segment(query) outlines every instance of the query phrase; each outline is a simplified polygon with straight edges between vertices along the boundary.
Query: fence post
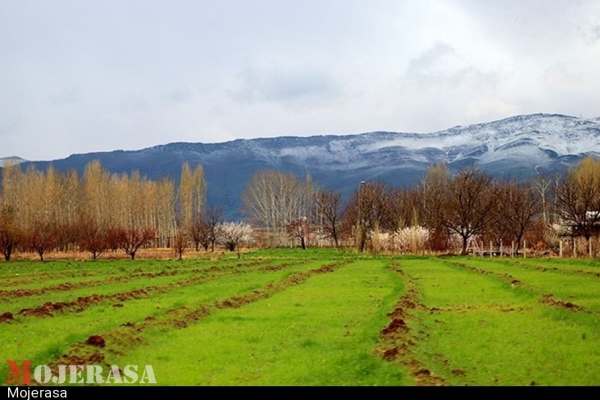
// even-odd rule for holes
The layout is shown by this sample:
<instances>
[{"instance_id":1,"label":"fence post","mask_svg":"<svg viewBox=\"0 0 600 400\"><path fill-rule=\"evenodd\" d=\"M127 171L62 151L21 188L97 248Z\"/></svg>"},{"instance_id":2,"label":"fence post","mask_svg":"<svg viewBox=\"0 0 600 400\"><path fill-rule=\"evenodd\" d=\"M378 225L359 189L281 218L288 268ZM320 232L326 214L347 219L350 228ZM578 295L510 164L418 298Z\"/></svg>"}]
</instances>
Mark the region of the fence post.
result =
<instances>
[{"instance_id":1,"label":"fence post","mask_svg":"<svg viewBox=\"0 0 600 400\"><path fill-rule=\"evenodd\" d=\"M526 258L527 247L527 243L524 239L523 244L523 258Z\"/></svg>"},{"instance_id":2,"label":"fence post","mask_svg":"<svg viewBox=\"0 0 600 400\"><path fill-rule=\"evenodd\" d=\"M493 244L491 240L490 242L490 258L494 257L493 256Z\"/></svg>"},{"instance_id":3,"label":"fence post","mask_svg":"<svg viewBox=\"0 0 600 400\"><path fill-rule=\"evenodd\" d=\"M559 257L562 258L563 258L563 241L564 240L560 239L559 244Z\"/></svg>"},{"instance_id":4,"label":"fence post","mask_svg":"<svg viewBox=\"0 0 600 400\"><path fill-rule=\"evenodd\" d=\"M588 238L589 250L589 257L592 258L593 258L593 250L591 237L589 240Z\"/></svg>"},{"instance_id":5,"label":"fence post","mask_svg":"<svg viewBox=\"0 0 600 400\"><path fill-rule=\"evenodd\" d=\"M503 243L501 239L500 242L500 247L499 256L502 257L503 253Z\"/></svg>"},{"instance_id":6,"label":"fence post","mask_svg":"<svg viewBox=\"0 0 600 400\"><path fill-rule=\"evenodd\" d=\"M573 257L576 258L577 258L577 243L575 238L573 238Z\"/></svg>"},{"instance_id":7,"label":"fence post","mask_svg":"<svg viewBox=\"0 0 600 400\"><path fill-rule=\"evenodd\" d=\"M515 244L514 239L511 243L511 258L515 257L514 256L515 250Z\"/></svg>"}]
</instances>

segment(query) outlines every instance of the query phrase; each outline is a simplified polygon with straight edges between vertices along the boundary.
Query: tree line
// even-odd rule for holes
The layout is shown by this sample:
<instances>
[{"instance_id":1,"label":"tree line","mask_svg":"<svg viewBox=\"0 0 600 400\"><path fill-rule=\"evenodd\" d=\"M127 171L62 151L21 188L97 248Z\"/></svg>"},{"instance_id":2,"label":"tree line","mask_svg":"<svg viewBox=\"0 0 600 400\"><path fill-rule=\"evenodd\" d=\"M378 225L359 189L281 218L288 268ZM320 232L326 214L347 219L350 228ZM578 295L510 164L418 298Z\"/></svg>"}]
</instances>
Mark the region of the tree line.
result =
<instances>
[{"instance_id":1,"label":"tree line","mask_svg":"<svg viewBox=\"0 0 600 400\"><path fill-rule=\"evenodd\" d=\"M46 253L53 250L80 250L89 252L94 259L106 251L120 249L133 259L142 246L171 247L177 232L192 226L194 218L202 212L205 200L205 186L203 169L199 166L192 170L187 163L183 165L178 187L169 179L154 181L144 178L137 171L130 174L109 174L96 160L87 165L82 176L73 171L62 174L50 166L45 172L31 168L24 171L18 166L8 166L3 169L0 197L0 251L8 261L15 250L35 252L42 261Z\"/></svg>"},{"instance_id":2,"label":"tree line","mask_svg":"<svg viewBox=\"0 0 600 400\"><path fill-rule=\"evenodd\" d=\"M513 253L519 252L526 238L536 248L557 253L562 237L571 240L572 251L576 252L578 239L582 237L591 246L591 241L600 234L600 160L586 158L564 176L540 176L528 182L496 180L476 169L464 169L453 176L445 165L433 165L418 186L407 188L395 187L378 182L362 182L344 203L339 193L316 188L310 180L303 180L293 175L274 171L261 172L255 175L244 194L245 211L254 225L263 228L274 236L266 245L279 245L283 234L302 247L327 241L333 246L355 246L359 251L384 249L413 251L424 249L441 252L458 250L465 255L473 247L481 249L489 243L495 248L510 247Z\"/></svg>"},{"instance_id":3,"label":"tree line","mask_svg":"<svg viewBox=\"0 0 600 400\"><path fill-rule=\"evenodd\" d=\"M75 171L60 173L50 166L45 172L31 168L23 171L19 165L3 168L0 194L0 251L8 261L16 250L37 253L40 259L53 250L89 252L93 259L108 251L121 250L133 259L141 247L171 247L180 259L189 247L214 251L217 244L234 251L243 243L259 246L317 246L356 247L360 252L368 250L459 252L465 254L471 249L484 247L488 242L495 247L509 246L517 253L526 239L533 246L555 252L562 248L561 238L569 238L573 254L577 251L577 240L587 242L589 250L600 232L600 161L588 157L564 176L541 177L525 182L495 180L477 169L464 169L453 176L445 165L433 165L419 184L410 188L395 187L374 181L364 181L345 201L340 193L318 187L310 178L277 171L260 171L252 178L242 196L243 211L249 223L224 221L223 210L206 205L206 185L202 167L183 164L178 183L168 179L150 180L135 172L128 174L110 174L97 161L89 163L80 177Z\"/></svg>"}]
</instances>

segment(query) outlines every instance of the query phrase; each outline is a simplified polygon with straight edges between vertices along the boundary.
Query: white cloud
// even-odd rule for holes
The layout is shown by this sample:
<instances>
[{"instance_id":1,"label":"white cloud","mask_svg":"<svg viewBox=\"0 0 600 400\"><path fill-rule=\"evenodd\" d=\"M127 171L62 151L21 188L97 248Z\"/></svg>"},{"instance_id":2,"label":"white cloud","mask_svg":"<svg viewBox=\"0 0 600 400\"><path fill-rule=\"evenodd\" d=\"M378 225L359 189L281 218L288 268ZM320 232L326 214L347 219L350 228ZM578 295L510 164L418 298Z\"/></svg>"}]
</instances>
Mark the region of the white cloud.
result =
<instances>
[{"instance_id":1,"label":"white cloud","mask_svg":"<svg viewBox=\"0 0 600 400\"><path fill-rule=\"evenodd\" d=\"M319 72L302 69L287 68L283 69L266 69L248 68L241 72L232 93L233 98L240 101L252 103L262 101L288 104L298 102L320 102L340 95L340 90L335 80L323 72Z\"/></svg>"},{"instance_id":2,"label":"white cloud","mask_svg":"<svg viewBox=\"0 0 600 400\"><path fill-rule=\"evenodd\" d=\"M31 159L63 157L71 153L122 148L136 148L182 140L212 142L240 137L355 132L376 130L427 131L529 112L557 112L596 117L600 98L600 2L560 0L453 1L339 0L319 1L257 0L250 2L235 1L111 1L78 3L69 1L35 2L0 2L0 51L4 58L0 66L0 155L19 155Z\"/></svg>"}]
</instances>

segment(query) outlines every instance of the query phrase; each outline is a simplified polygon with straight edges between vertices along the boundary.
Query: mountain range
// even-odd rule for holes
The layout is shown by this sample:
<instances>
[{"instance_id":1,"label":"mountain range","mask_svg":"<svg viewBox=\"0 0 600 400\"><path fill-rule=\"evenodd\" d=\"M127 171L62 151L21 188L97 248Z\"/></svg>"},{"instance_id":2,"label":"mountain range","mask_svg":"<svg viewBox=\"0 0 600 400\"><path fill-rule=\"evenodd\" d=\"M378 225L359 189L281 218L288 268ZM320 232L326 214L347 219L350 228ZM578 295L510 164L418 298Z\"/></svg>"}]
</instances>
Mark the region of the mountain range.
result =
<instances>
[{"instance_id":1,"label":"mountain range","mask_svg":"<svg viewBox=\"0 0 600 400\"><path fill-rule=\"evenodd\" d=\"M52 161L23 161L22 165L45 169L51 164L59 170L74 169L81 172L89 161L98 160L110 171L122 173L138 170L144 175L154 179L168 176L177 179L182 163L186 161L191 165L202 164L207 179L209 203L223 207L231 218L239 217L241 194L253 174L260 170L275 169L305 176L309 174L315 183L349 195L361 180L376 180L399 186L413 185L421 179L428 167L434 163L445 162L453 172L466 167L476 167L498 178L523 180L539 174L552 174L561 173L587 155L600 157L600 118L589 119L557 114L531 114L515 116L496 121L452 128L430 133L373 132L348 135L323 135L303 137L284 136L271 138L242 139L221 143L173 143L132 151L120 150L72 155L66 158Z\"/></svg>"}]
</instances>

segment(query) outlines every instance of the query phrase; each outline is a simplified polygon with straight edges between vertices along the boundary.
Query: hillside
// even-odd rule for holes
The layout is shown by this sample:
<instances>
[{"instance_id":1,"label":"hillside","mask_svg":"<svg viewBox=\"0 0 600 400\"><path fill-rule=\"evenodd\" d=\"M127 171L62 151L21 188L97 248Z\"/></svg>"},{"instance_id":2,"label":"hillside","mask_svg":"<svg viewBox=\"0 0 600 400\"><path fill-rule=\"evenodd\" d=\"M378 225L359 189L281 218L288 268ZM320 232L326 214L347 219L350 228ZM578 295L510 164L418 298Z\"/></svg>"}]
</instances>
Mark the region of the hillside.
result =
<instances>
[{"instance_id":1,"label":"hillside","mask_svg":"<svg viewBox=\"0 0 600 400\"><path fill-rule=\"evenodd\" d=\"M373 132L351 135L325 135L305 137L283 137L242 140L211 144L199 143L173 143L132 151L119 151L79 154L49 162L24 162L24 166L33 165L38 168L45 168L51 163L60 170L76 169L80 172L89 161L98 160L108 169L114 172L126 172L137 170L151 178L170 176L177 179L181 164L186 161L193 165L202 164L205 169L209 190L209 201L231 211L231 218L239 215L240 195L251 176L261 169L277 169L303 175L309 173L317 184L349 194L361 180L378 180L397 185L410 185L419 181L428 167L435 162L446 162L453 171L470 166L476 166L496 177L508 179L524 179L539 173L560 173L586 155L600 155L600 119L584 119L560 114L532 114L516 116L496 121L466 126L457 126L446 130L430 133Z\"/></svg>"}]
</instances>

